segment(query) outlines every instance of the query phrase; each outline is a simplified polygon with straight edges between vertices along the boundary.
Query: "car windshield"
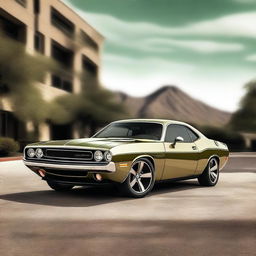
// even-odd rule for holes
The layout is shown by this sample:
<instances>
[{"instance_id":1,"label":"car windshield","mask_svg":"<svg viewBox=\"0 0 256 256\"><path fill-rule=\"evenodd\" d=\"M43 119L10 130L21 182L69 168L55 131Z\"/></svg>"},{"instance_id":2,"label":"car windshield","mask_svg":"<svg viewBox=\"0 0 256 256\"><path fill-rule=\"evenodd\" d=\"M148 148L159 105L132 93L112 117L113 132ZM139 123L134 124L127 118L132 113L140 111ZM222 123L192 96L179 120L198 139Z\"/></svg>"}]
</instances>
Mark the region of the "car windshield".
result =
<instances>
[{"instance_id":1,"label":"car windshield","mask_svg":"<svg viewBox=\"0 0 256 256\"><path fill-rule=\"evenodd\" d=\"M162 125L158 123L153 123L133 122L123 122L119 123L113 123L106 127L93 137L98 138L131 138L142 139L159 140L161 139L162 131Z\"/></svg>"}]
</instances>

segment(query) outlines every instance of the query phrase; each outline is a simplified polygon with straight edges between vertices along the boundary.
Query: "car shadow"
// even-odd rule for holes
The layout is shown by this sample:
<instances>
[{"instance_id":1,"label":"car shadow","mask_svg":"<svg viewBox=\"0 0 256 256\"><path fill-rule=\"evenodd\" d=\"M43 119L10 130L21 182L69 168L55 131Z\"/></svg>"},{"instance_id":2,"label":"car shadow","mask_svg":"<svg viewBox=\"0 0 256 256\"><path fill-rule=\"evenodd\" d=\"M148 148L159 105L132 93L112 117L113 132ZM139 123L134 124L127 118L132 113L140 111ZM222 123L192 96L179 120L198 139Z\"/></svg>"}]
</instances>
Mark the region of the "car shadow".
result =
<instances>
[{"instance_id":1,"label":"car shadow","mask_svg":"<svg viewBox=\"0 0 256 256\"><path fill-rule=\"evenodd\" d=\"M58 192L51 190L32 191L0 195L0 199L4 200L11 201L28 204L35 204L51 206L68 207L87 207L117 202L132 200L142 200L144 199L136 199L122 196L118 190L114 186L110 185L104 185L100 186L80 187L75 188L70 191L66 192ZM198 185L196 181L183 181L181 182L172 182L156 183L152 192L147 196L152 197L162 194L198 188Z\"/></svg>"}]
</instances>

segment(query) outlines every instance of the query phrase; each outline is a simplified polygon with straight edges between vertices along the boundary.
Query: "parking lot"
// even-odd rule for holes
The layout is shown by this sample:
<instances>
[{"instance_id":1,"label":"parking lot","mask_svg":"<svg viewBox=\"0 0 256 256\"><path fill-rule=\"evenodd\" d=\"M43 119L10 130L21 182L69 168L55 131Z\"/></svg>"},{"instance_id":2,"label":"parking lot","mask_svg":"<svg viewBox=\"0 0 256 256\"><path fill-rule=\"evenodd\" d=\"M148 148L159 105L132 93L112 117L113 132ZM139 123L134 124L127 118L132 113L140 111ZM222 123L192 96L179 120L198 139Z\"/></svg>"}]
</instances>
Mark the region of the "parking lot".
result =
<instances>
[{"instance_id":1,"label":"parking lot","mask_svg":"<svg viewBox=\"0 0 256 256\"><path fill-rule=\"evenodd\" d=\"M200 187L196 180L185 181L173 183L169 182L158 184L149 196L141 199L122 198L112 186L76 188L69 192L59 193L50 190L47 185L25 167L21 161L4 162L0 163L0 255L6 256L13 255L35 256L40 255L160 255L255 255L256 247L256 154L250 153L236 153L231 156L227 165L221 173L219 182L216 187Z\"/></svg>"}]
</instances>

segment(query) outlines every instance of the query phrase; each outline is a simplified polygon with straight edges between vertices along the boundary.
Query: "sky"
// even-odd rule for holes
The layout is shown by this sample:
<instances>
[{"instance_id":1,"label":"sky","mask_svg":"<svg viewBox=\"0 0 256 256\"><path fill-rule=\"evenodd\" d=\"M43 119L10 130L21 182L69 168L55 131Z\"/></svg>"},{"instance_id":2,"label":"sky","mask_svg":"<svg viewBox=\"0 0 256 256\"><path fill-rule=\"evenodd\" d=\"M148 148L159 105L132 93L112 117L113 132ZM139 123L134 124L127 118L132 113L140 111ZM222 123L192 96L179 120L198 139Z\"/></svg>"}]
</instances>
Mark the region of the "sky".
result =
<instances>
[{"instance_id":1,"label":"sky","mask_svg":"<svg viewBox=\"0 0 256 256\"><path fill-rule=\"evenodd\" d=\"M235 111L239 106L239 101L245 93L244 86L246 82L256 78L256 0L63 0L90 24L98 30L105 38L102 61L101 81L106 87L116 91L122 91L133 96L145 96L164 85L173 85L177 86L195 98L203 101L217 108L229 111Z\"/></svg>"}]
</instances>

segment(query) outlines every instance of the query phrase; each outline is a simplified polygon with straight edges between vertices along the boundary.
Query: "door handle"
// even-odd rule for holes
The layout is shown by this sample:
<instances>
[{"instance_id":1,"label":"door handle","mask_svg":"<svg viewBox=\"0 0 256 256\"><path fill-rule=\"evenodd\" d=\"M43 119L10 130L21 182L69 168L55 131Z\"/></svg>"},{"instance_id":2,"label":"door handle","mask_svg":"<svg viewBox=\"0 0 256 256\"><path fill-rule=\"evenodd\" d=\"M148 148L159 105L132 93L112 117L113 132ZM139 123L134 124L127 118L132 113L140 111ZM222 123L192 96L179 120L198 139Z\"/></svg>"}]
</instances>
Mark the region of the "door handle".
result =
<instances>
[{"instance_id":1,"label":"door handle","mask_svg":"<svg viewBox=\"0 0 256 256\"><path fill-rule=\"evenodd\" d=\"M194 150L197 150L197 147L196 146L192 146L193 151Z\"/></svg>"}]
</instances>

